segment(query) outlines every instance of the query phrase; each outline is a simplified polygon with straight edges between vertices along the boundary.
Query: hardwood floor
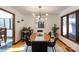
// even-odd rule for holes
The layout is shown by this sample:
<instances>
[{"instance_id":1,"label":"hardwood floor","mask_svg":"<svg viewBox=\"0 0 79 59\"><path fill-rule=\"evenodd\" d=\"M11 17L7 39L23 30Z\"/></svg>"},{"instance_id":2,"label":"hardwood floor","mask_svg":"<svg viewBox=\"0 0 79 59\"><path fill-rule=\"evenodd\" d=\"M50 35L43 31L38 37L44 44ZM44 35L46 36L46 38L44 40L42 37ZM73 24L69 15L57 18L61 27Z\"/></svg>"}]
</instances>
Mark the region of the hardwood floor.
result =
<instances>
[{"instance_id":1,"label":"hardwood floor","mask_svg":"<svg viewBox=\"0 0 79 59\"><path fill-rule=\"evenodd\" d=\"M66 44L59 40L57 40L58 45L63 48L65 52L75 52L75 51L66 45Z\"/></svg>"},{"instance_id":2,"label":"hardwood floor","mask_svg":"<svg viewBox=\"0 0 79 59\"><path fill-rule=\"evenodd\" d=\"M18 42L18 43L12 46L12 47L8 50L9 52L16 52L21 49L22 46L26 43L23 41ZM57 40L57 44L64 50L64 52L75 52L70 48L64 44L63 42L61 42L60 40ZM62 52L63 52L63 51Z\"/></svg>"},{"instance_id":3,"label":"hardwood floor","mask_svg":"<svg viewBox=\"0 0 79 59\"><path fill-rule=\"evenodd\" d=\"M17 48L21 47L26 43L23 41L21 41L16 44L11 47L13 48Z\"/></svg>"},{"instance_id":4,"label":"hardwood floor","mask_svg":"<svg viewBox=\"0 0 79 59\"><path fill-rule=\"evenodd\" d=\"M23 46L25 43L24 41L19 41L18 43L14 45L6 51L9 52L19 52L19 51L24 49Z\"/></svg>"},{"instance_id":5,"label":"hardwood floor","mask_svg":"<svg viewBox=\"0 0 79 59\"><path fill-rule=\"evenodd\" d=\"M61 50L61 52L74 52L75 51L70 48L71 48L66 45L65 43L60 40L58 38L57 43L56 43L58 46L57 48L61 48L60 50ZM8 51L20 51L20 49L24 46L25 43L24 41L20 41L17 44L13 45ZM34 39L35 38L35 34L33 34L30 36L30 39ZM45 36L44 36L46 38L47 41L49 40L47 38L50 38L50 37L45 34ZM52 40L53 38L51 38ZM62 50L61 49L62 49Z\"/></svg>"}]
</instances>

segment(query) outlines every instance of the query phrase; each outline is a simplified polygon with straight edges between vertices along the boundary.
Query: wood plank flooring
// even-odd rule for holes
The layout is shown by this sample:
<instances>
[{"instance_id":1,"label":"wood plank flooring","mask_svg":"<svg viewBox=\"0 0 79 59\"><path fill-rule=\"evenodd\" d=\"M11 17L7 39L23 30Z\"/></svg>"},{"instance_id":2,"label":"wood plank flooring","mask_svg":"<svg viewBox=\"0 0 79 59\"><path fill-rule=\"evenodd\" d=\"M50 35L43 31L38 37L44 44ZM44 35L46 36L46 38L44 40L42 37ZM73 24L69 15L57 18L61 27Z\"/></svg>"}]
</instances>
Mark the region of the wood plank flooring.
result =
<instances>
[{"instance_id":1,"label":"wood plank flooring","mask_svg":"<svg viewBox=\"0 0 79 59\"><path fill-rule=\"evenodd\" d=\"M65 44L59 40L57 40L58 45L63 48L65 52L76 52L73 50Z\"/></svg>"},{"instance_id":2,"label":"wood plank flooring","mask_svg":"<svg viewBox=\"0 0 79 59\"><path fill-rule=\"evenodd\" d=\"M15 51L19 50L19 48L23 46L25 43L24 41L21 41L11 47L9 50L11 52L17 52ZM73 52L73 50L68 47L59 40L57 40L57 44L65 51L63 52Z\"/></svg>"}]
</instances>

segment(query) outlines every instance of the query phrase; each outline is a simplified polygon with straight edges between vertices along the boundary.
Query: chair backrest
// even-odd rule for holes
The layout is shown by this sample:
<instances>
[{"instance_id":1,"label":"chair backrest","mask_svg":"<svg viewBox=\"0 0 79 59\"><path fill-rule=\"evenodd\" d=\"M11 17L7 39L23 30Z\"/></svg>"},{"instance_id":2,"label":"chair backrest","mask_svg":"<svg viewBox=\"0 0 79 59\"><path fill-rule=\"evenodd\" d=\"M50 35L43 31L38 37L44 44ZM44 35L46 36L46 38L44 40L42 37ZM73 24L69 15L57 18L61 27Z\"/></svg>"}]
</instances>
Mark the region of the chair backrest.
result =
<instances>
[{"instance_id":1,"label":"chair backrest","mask_svg":"<svg viewBox=\"0 0 79 59\"><path fill-rule=\"evenodd\" d=\"M32 41L32 52L47 52L47 42L45 41Z\"/></svg>"},{"instance_id":2,"label":"chair backrest","mask_svg":"<svg viewBox=\"0 0 79 59\"><path fill-rule=\"evenodd\" d=\"M50 32L48 34L51 38L51 32Z\"/></svg>"},{"instance_id":3,"label":"chair backrest","mask_svg":"<svg viewBox=\"0 0 79 59\"><path fill-rule=\"evenodd\" d=\"M31 35L28 31L26 34L26 40L25 38L26 44L27 45L29 45L27 46L31 45L30 36Z\"/></svg>"}]
</instances>

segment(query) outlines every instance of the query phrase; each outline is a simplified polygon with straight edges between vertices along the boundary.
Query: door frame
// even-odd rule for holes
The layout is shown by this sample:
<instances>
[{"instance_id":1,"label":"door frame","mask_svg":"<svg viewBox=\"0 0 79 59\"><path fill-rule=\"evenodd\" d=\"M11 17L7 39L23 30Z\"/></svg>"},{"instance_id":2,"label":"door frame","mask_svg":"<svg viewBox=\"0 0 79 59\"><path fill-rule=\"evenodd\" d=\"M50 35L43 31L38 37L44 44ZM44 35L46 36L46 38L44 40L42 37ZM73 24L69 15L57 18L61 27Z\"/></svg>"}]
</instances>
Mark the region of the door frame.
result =
<instances>
[{"instance_id":1,"label":"door frame","mask_svg":"<svg viewBox=\"0 0 79 59\"><path fill-rule=\"evenodd\" d=\"M12 35L13 33L13 38L12 36L13 40L12 44L15 44L15 14L2 8L0 8L0 10L4 11L8 13L12 14L13 18L13 23L12 21L13 27L12 33L13 31Z\"/></svg>"}]
</instances>

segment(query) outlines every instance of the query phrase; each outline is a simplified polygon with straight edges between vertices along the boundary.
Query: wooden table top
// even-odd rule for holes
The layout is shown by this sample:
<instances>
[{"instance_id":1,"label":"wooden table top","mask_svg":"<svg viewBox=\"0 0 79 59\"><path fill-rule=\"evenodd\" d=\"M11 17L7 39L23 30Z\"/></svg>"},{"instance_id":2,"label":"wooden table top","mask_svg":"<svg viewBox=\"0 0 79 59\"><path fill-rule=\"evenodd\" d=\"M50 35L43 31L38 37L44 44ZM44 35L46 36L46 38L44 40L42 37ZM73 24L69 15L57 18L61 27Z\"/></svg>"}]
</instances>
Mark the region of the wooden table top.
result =
<instances>
[{"instance_id":1,"label":"wooden table top","mask_svg":"<svg viewBox=\"0 0 79 59\"><path fill-rule=\"evenodd\" d=\"M50 36L48 34L44 33L44 39L45 41L49 41L50 40ZM34 41L37 35L38 34L34 33L30 36L30 40L33 41Z\"/></svg>"}]
</instances>

